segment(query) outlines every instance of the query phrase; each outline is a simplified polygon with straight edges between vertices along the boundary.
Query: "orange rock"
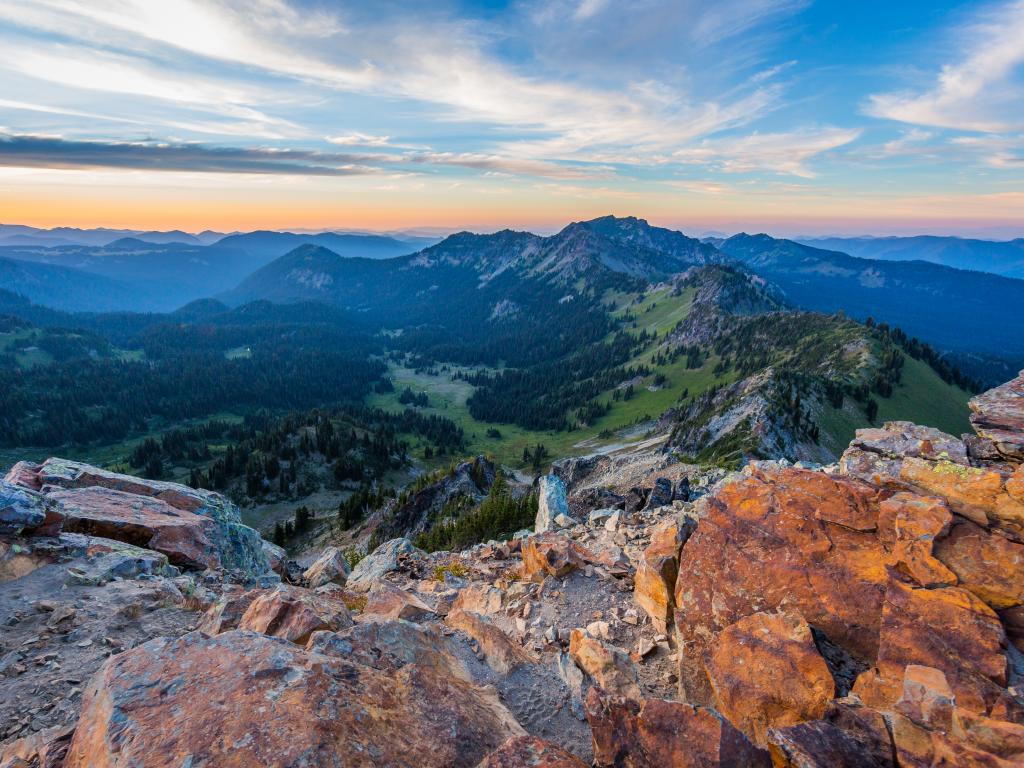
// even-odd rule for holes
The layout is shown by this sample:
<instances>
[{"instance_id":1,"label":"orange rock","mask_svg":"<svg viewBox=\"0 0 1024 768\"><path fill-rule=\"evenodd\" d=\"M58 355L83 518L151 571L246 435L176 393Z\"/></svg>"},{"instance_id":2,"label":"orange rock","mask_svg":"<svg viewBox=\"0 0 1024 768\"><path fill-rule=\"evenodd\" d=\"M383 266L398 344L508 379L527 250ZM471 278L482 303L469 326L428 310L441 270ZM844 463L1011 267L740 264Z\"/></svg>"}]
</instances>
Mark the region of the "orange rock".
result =
<instances>
[{"instance_id":1,"label":"orange rock","mask_svg":"<svg viewBox=\"0 0 1024 768\"><path fill-rule=\"evenodd\" d=\"M574 755L548 741L531 736L521 736L509 740L479 763L478 768L587 768L586 764Z\"/></svg>"},{"instance_id":2,"label":"orange rock","mask_svg":"<svg viewBox=\"0 0 1024 768\"><path fill-rule=\"evenodd\" d=\"M1000 524L1016 531L1024 530L1024 503L1010 496L1004 488L1004 478L999 472L983 468L969 467L946 461L930 462L914 458L907 458L902 463L900 477L908 483L925 492L943 497L954 511L982 526L987 526L990 522Z\"/></svg>"},{"instance_id":3,"label":"orange rock","mask_svg":"<svg viewBox=\"0 0 1024 768\"><path fill-rule=\"evenodd\" d=\"M879 649L876 668L863 673L857 680L853 689L867 705L880 709L890 709L902 695L905 672L908 665L934 667L945 675L960 707L977 713L987 713L1005 687L1007 661L1001 650L1003 631L995 612L970 592L958 587L935 589L913 588L893 578L887 591L879 639Z\"/></svg>"},{"instance_id":4,"label":"orange rock","mask_svg":"<svg viewBox=\"0 0 1024 768\"><path fill-rule=\"evenodd\" d=\"M89 487L70 490L57 490L47 494L47 500L56 505L63 518L63 530L108 538L155 550L166 555L172 564L198 568L214 568L220 565L219 553L213 543L216 533L216 522L210 518L177 508L159 499L98 487Z\"/></svg>"},{"instance_id":5,"label":"orange rock","mask_svg":"<svg viewBox=\"0 0 1024 768\"><path fill-rule=\"evenodd\" d=\"M473 766L507 740L524 732L493 692L438 673L433 668L410 665L390 673L305 650L286 642L237 629L209 639L197 632L175 639L159 638L107 660L86 687L78 726L64 768L113 768L132 764L152 768L178 768L187 764L234 768L304 766L311 768L334 766Z\"/></svg>"},{"instance_id":6,"label":"orange rock","mask_svg":"<svg viewBox=\"0 0 1024 768\"><path fill-rule=\"evenodd\" d=\"M999 612L1000 619L1006 631L1008 638L1015 646L1019 651L1024 652L1024 606L1015 606L1017 607L1003 610Z\"/></svg>"},{"instance_id":7,"label":"orange rock","mask_svg":"<svg viewBox=\"0 0 1024 768\"><path fill-rule=\"evenodd\" d=\"M755 471L751 477L724 486L714 497L709 497L697 530L682 549L675 591L676 610L675 623L681 646L680 679L686 700L709 705L713 700L703 666L704 652L712 646L719 632L752 613L783 608L800 613L806 621L856 658L871 661L876 656L882 603L888 578L885 566L888 556L873 528L877 527L879 491L861 482L805 470Z\"/></svg>"},{"instance_id":8,"label":"orange rock","mask_svg":"<svg viewBox=\"0 0 1024 768\"><path fill-rule=\"evenodd\" d=\"M937 542L933 549L935 556L955 574L961 587L973 593L994 609L1001 610L1024 604L1024 545L1012 542L994 532L990 532L968 521L962 521L955 525L949 535Z\"/></svg>"},{"instance_id":9,"label":"orange rock","mask_svg":"<svg viewBox=\"0 0 1024 768\"><path fill-rule=\"evenodd\" d=\"M498 627L484 617L470 611L454 610L448 614L445 620L448 625L464 632L477 642L489 666L502 675L506 675L518 667L535 661L527 651L513 641Z\"/></svg>"},{"instance_id":10,"label":"orange rock","mask_svg":"<svg viewBox=\"0 0 1024 768\"><path fill-rule=\"evenodd\" d=\"M373 583L366 595L367 601L360 614L360 620L369 619L373 620L386 619L403 619L411 621L417 621L433 615L433 611L425 603L415 596L385 581L381 580Z\"/></svg>"},{"instance_id":11,"label":"orange rock","mask_svg":"<svg viewBox=\"0 0 1024 768\"><path fill-rule=\"evenodd\" d=\"M208 634L213 635L236 628L250 606L261 595L266 593L262 590L253 590L243 591L239 589L226 591L217 601L207 609L198 629Z\"/></svg>"},{"instance_id":12,"label":"orange rock","mask_svg":"<svg viewBox=\"0 0 1024 768\"><path fill-rule=\"evenodd\" d=\"M706 658L705 666L714 694L717 709L756 744L767 747L767 729L821 718L835 693L835 685L827 665L815 646L808 624L796 613L756 613L742 619L721 632Z\"/></svg>"},{"instance_id":13,"label":"orange rock","mask_svg":"<svg viewBox=\"0 0 1024 768\"><path fill-rule=\"evenodd\" d=\"M936 497L925 497L901 491L879 505L879 537L883 544L891 548L890 563L901 573L923 586L956 585L957 576L939 560L933 556L933 541L947 532L952 521L952 514L943 500Z\"/></svg>"},{"instance_id":14,"label":"orange rock","mask_svg":"<svg viewBox=\"0 0 1024 768\"><path fill-rule=\"evenodd\" d=\"M639 700L642 696L636 667L626 652L590 636L584 630L574 629L570 636L569 655L579 668L604 690L613 695Z\"/></svg>"},{"instance_id":15,"label":"orange rock","mask_svg":"<svg viewBox=\"0 0 1024 768\"><path fill-rule=\"evenodd\" d=\"M314 593L299 587L281 585L275 589L260 594L248 607L238 624L239 629L248 630L287 640L304 646L313 632L320 630L338 630L352 625L353 621L343 601Z\"/></svg>"},{"instance_id":16,"label":"orange rock","mask_svg":"<svg viewBox=\"0 0 1024 768\"><path fill-rule=\"evenodd\" d=\"M656 630L661 633L666 633L674 611L674 591L678 570L678 561L680 550L692 529L687 526L681 526L678 520L670 520L658 526L651 536L651 540L636 571L634 582L634 600L649 615Z\"/></svg>"},{"instance_id":17,"label":"orange rock","mask_svg":"<svg viewBox=\"0 0 1024 768\"><path fill-rule=\"evenodd\" d=\"M522 553L522 575L524 579L541 583L547 576L562 577L585 563L580 548L575 542L560 534L548 532L528 537L524 542Z\"/></svg>"},{"instance_id":18,"label":"orange rock","mask_svg":"<svg viewBox=\"0 0 1024 768\"><path fill-rule=\"evenodd\" d=\"M36 732L0 747L0 767L5 768L62 768L75 728L71 726L57 726Z\"/></svg>"},{"instance_id":19,"label":"orange rock","mask_svg":"<svg viewBox=\"0 0 1024 768\"><path fill-rule=\"evenodd\" d=\"M1024 460L1024 370L1015 379L971 399L969 405L972 412L970 419L973 427L978 434L991 440L1003 455L1018 461Z\"/></svg>"},{"instance_id":20,"label":"orange rock","mask_svg":"<svg viewBox=\"0 0 1024 768\"><path fill-rule=\"evenodd\" d=\"M769 750L775 768L895 768L892 743L882 714L868 708L837 701L830 703L822 719L780 728L773 728L768 731Z\"/></svg>"},{"instance_id":21,"label":"orange rock","mask_svg":"<svg viewBox=\"0 0 1024 768\"><path fill-rule=\"evenodd\" d=\"M631 768L739 768L767 768L770 764L769 755L752 744L726 720L711 710L680 702L651 699L639 701L607 694L593 686L587 693L585 703L586 716L592 731L595 765L600 767Z\"/></svg>"}]
</instances>

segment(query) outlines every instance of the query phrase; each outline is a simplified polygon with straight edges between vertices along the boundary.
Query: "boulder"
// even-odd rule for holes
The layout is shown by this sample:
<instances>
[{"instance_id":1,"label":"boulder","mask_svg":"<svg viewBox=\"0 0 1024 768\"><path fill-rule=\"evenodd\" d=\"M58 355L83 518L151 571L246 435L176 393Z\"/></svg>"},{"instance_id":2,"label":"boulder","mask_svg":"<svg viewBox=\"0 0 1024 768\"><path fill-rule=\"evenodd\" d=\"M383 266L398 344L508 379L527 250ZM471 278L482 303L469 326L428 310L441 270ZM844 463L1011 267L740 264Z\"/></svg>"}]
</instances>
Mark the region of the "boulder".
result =
<instances>
[{"instance_id":1,"label":"boulder","mask_svg":"<svg viewBox=\"0 0 1024 768\"><path fill-rule=\"evenodd\" d=\"M889 561L898 571L922 586L928 587L957 584L957 576L933 555L934 542L948 532L953 516L943 500L935 497L924 497L906 492L900 492L880 503L878 521L879 537L883 544L892 551Z\"/></svg>"},{"instance_id":2,"label":"boulder","mask_svg":"<svg viewBox=\"0 0 1024 768\"><path fill-rule=\"evenodd\" d=\"M587 693L585 701L586 716L592 732L595 765L601 768L719 768L766 768L771 764L768 754L751 743L727 721L711 710L680 702L655 699L636 700L610 695L593 686Z\"/></svg>"},{"instance_id":3,"label":"boulder","mask_svg":"<svg viewBox=\"0 0 1024 768\"><path fill-rule=\"evenodd\" d=\"M1024 370L1015 379L970 399L969 406L972 412L970 417L972 425L979 435L992 441L1001 455L1016 461L1024 461Z\"/></svg>"},{"instance_id":4,"label":"boulder","mask_svg":"<svg viewBox=\"0 0 1024 768\"><path fill-rule=\"evenodd\" d=\"M210 638L195 632L176 639L158 638L107 660L88 685L83 698L79 722L64 768L111 768L124 765L144 765L148 768L178 768L188 765L242 767L414 765L420 767L473 766L508 739L524 734L522 729L493 693L423 666L411 665L390 673L304 649L254 633L235 630Z\"/></svg>"},{"instance_id":5,"label":"boulder","mask_svg":"<svg viewBox=\"0 0 1024 768\"><path fill-rule=\"evenodd\" d=\"M705 665L714 695L717 709L756 744L764 747L768 745L767 733L769 729L821 718L835 693L835 685L827 664L816 648L808 625L800 615L791 613L755 613L740 620L720 633L714 646L708 653Z\"/></svg>"},{"instance_id":6,"label":"boulder","mask_svg":"<svg viewBox=\"0 0 1024 768\"><path fill-rule=\"evenodd\" d=\"M348 561L344 553L338 547L327 547L316 560L303 574L303 578L307 586L312 589L331 583L335 583L344 586L351 571Z\"/></svg>"},{"instance_id":7,"label":"boulder","mask_svg":"<svg viewBox=\"0 0 1024 768\"><path fill-rule=\"evenodd\" d=\"M874 710L854 704L836 701L829 704L821 719L769 730L767 734L773 765L779 768L896 768L891 740L883 716Z\"/></svg>"},{"instance_id":8,"label":"boulder","mask_svg":"<svg viewBox=\"0 0 1024 768\"><path fill-rule=\"evenodd\" d=\"M33 490L16 485L6 481L0 481L0 533L20 534L24 528L33 528L42 525L47 516L45 502L42 495Z\"/></svg>"},{"instance_id":9,"label":"boulder","mask_svg":"<svg viewBox=\"0 0 1024 768\"><path fill-rule=\"evenodd\" d=\"M51 458L39 465L22 462L8 473L8 481L42 493L55 516L54 525L64 520L64 530L79 530L96 526L111 531L124 530L126 539L116 535L100 534L138 545L145 534L135 523L141 519L143 529L163 518L164 537L181 536L182 540L172 546L186 546L186 551L173 555L167 553L173 562L178 558L184 563L198 553L202 556L189 567L208 567L209 563L238 573L247 580L254 580L272 572L261 540L256 530L242 524L239 508L220 494L175 483L156 481L116 473L65 459ZM189 524L195 530L175 533L170 529ZM104 520L103 506L111 506L111 520ZM212 548L213 556L200 552L208 546ZM195 523L194 517L205 519L208 523ZM131 515L133 505L137 507L138 515ZM67 519L69 513L73 520L69 529Z\"/></svg>"},{"instance_id":10,"label":"boulder","mask_svg":"<svg viewBox=\"0 0 1024 768\"><path fill-rule=\"evenodd\" d=\"M357 591L367 591L373 583L380 580L387 574L397 569L400 555L423 555L422 551L416 548L408 538L396 538L383 543L356 564L347 578L346 586Z\"/></svg>"},{"instance_id":11,"label":"boulder","mask_svg":"<svg viewBox=\"0 0 1024 768\"><path fill-rule=\"evenodd\" d=\"M557 528L555 521L560 514L570 518L565 485L560 477L552 474L543 476L538 480L538 508L534 529L536 533L542 533Z\"/></svg>"},{"instance_id":12,"label":"boulder","mask_svg":"<svg viewBox=\"0 0 1024 768\"><path fill-rule=\"evenodd\" d=\"M215 603L208 608L198 627L199 630L211 635L217 634L237 628L243 617L257 597L264 595L265 591L256 589L250 590L243 590L239 588L225 589L225 591Z\"/></svg>"},{"instance_id":13,"label":"boulder","mask_svg":"<svg viewBox=\"0 0 1024 768\"><path fill-rule=\"evenodd\" d=\"M411 621L417 621L433 615L431 608L414 595L386 581L378 581L373 583L366 595L366 602L359 615L360 620L401 619Z\"/></svg>"},{"instance_id":14,"label":"boulder","mask_svg":"<svg viewBox=\"0 0 1024 768\"><path fill-rule=\"evenodd\" d=\"M671 505L674 497L674 491L672 483L668 478L661 477L655 479L653 487L644 506L644 511L651 511L658 508Z\"/></svg>"},{"instance_id":15,"label":"boulder","mask_svg":"<svg viewBox=\"0 0 1024 768\"><path fill-rule=\"evenodd\" d=\"M706 497L699 525L682 550L675 590L675 624L680 644L680 684L688 701L709 705L714 700L702 665L706 650L712 647L719 632L748 615L783 608L801 614L807 622L856 659L873 660L877 652L882 603L887 585L886 552L877 536L879 491L858 481L801 469L777 469L769 471L754 470L750 476L722 486L715 495Z\"/></svg>"},{"instance_id":16,"label":"boulder","mask_svg":"<svg viewBox=\"0 0 1024 768\"><path fill-rule=\"evenodd\" d=\"M477 643L489 667L502 675L507 675L521 665L534 663L535 659L523 648L513 641L497 626L485 617L469 611L459 610L449 613L445 621L451 627L464 632Z\"/></svg>"},{"instance_id":17,"label":"boulder","mask_svg":"<svg viewBox=\"0 0 1024 768\"><path fill-rule=\"evenodd\" d=\"M959 586L973 593L992 608L998 611L1024 604L1024 546L992 533L966 520L959 520L952 528L949 534L934 544L935 557L954 574Z\"/></svg>"},{"instance_id":18,"label":"boulder","mask_svg":"<svg viewBox=\"0 0 1024 768\"><path fill-rule=\"evenodd\" d=\"M264 539L261 542L261 548L271 570L281 576L286 575L287 565L287 551L283 548Z\"/></svg>"},{"instance_id":19,"label":"boulder","mask_svg":"<svg viewBox=\"0 0 1024 768\"><path fill-rule=\"evenodd\" d=\"M605 691L613 695L638 700L642 698L637 669L627 652L593 637L586 630L574 629L570 635L569 654L578 667Z\"/></svg>"},{"instance_id":20,"label":"boulder","mask_svg":"<svg viewBox=\"0 0 1024 768\"><path fill-rule=\"evenodd\" d=\"M55 726L28 735L0 747L0 768L62 768L74 731L74 726Z\"/></svg>"},{"instance_id":21,"label":"boulder","mask_svg":"<svg viewBox=\"0 0 1024 768\"><path fill-rule=\"evenodd\" d=\"M352 625L353 621L343 601L296 587L281 584L276 589L263 592L253 600L238 623L238 629L249 630L302 645L307 643L312 633L319 630L338 630Z\"/></svg>"},{"instance_id":22,"label":"boulder","mask_svg":"<svg viewBox=\"0 0 1024 768\"><path fill-rule=\"evenodd\" d=\"M909 457L901 465L900 478L920 491L944 498L952 510L982 526L997 524L1016 532L1018 537L1024 529L1024 502L1013 498L1004 487L1004 478L998 471L977 467L968 467L946 461L931 462Z\"/></svg>"},{"instance_id":23,"label":"boulder","mask_svg":"<svg viewBox=\"0 0 1024 768\"><path fill-rule=\"evenodd\" d=\"M521 736L510 739L480 762L477 768L587 768L586 764L577 757L551 742L532 736Z\"/></svg>"},{"instance_id":24,"label":"boulder","mask_svg":"<svg viewBox=\"0 0 1024 768\"><path fill-rule=\"evenodd\" d=\"M549 532L528 537L524 541L522 549L522 578L530 581L541 582L548 576L562 577L586 563L581 548L572 540L560 534Z\"/></svg>"},{"instance_id":25,"label":"boulder","mask_svg":"<svg viewBox=\"0 0 1024 768\"><path fill-rule=\"evenodd\" d=\"M1002 651L1004 632L996 613L970 591L957 587L926 589L913 587L894 578L890 580L883 609L876 666L858 676L853 691L869 706L879 709L891 709L902 694L905 671L909 664L935 668L945 675L960 707L966 710L983 714L988 713L1006 685L1007 660Z\"/></svg>"},{"instance_id":26,"label":"boulder","mask_svg":"<svg viewBox=\"0 0 1024 768\"><path fill-rule=\"evenodd\" d=\"M660 524L651 535L651 539L636 570L634 596L635 601L650 617L655 628L660 633L665 634L674 612L674 592L677 575L680 550L695 526L688 518L683 521L670 520Z\"/></svg>"}]
</instances>

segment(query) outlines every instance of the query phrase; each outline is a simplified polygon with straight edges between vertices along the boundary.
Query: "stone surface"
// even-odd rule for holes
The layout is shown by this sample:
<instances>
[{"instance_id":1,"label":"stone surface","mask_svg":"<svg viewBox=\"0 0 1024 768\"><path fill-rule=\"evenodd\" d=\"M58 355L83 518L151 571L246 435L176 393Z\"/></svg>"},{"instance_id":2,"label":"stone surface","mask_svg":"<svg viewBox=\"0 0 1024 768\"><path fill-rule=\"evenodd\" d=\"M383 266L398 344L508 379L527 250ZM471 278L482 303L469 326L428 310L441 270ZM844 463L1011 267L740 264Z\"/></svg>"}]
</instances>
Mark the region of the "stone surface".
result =
<instances>
[{"instance_id":1,"label":"stone surface","mask_svg":"<svg viewBox=\"0 0 1024 768\"><path fill-rule=\"evenodd\" d=\"M593 732L594 764L602 768L652 768L659 767L688 768L765 768L771 764L768 754L751 744L744 735L711 710L675 701L647 699L640 702L626 698L611 696L592 687L586 695L585 705L587 719Z\"/></svg>"},{"instance_id":2,"label":"stone surface","mask_svg":"<svg viewBox=\"0 0 1024 768\"><path fill-rule=\"evenodd\" d=\"M769 750L775 768L896 768L891 741L883 716L875 710L846 703L835 702L830 704L821 719L781 728L773 728L768 731Z\"/></svg>"},{"instance_id":3,"label":"stone surface","mask_svg":"<svg viewBox=\"0 0 1024 768\"><path fill-rule=\"evenodd\" d=\"M6 481L0 481L0 533L12 533L17 534L26 528L33 528L42 524L46 518L46 509L43 497L35 491Z\"/></svg>"},{"instance_id":4,"label":"stone surface","mask_svg":"<svg viewBox=\"0 0 1024 768\"><path fill-rule=\"evenodd\" d=\"M366 602L360 613L360 619L402 619L412 621L418 621L434 614L431 608L414 595L385 581L378 581L373 583L366 595Z\"/></svg>"},{"instance_id":5,"label":"stone surface","mask_svg":"<svg viewBox=\"0 0 1024 768\"><path fill-rule=\"evenodd\" d=\"M934 545L935 556L955 575L960 586L974 594L997 611L1024 604L1024 545L1010 541L1001 536L992 534L965 519L954 525L949 534Z\"/></svg>"},{"instance_id":6,"label":"stone surface","mask_svg":"<svg viewBox=\"0 0 1024 768\"><path fill-rule=\"evenodd\" d=\"M491 692L413 664L389 674L249 632L233 631L209 639L196 632L175 640L160 638L108 660L86 689L79 724L64 768L108 768L141 764L150 768L213 765L223 768L305 766L472 766L510 738L524 734L520 726Z\"/></svg>"},{"instance_id":7,"label":"stone surface","mask_svg":"<svg viewBox=\"0 0 1024 768\"><path fill-rule=\"evenodd\" d=\"M674 519L661 524L652 534L650 541L636 570L634 596L637 603L649 616L658 632L666 633L675 608L674 593L678 569L679 553L692 528Z\"/></svg>"},{"instance_id":8,"label":"stone surface","mask_svg":"<svg viewBox=\"0 0 1024 768\"><path fill-rule=\"evenodd\" d=\"M264 592L253 600L238 623L239 629L249 630L302 645L307 643L312 633L321 630L336 630L351 626L352 618L343 602L324 595L319 595L297 587L282 585L275 589Z\"/></svg>"},{"instance_id":9,"label":"stone surface","mask_svg":"<svg viewBox=\"0 0 1024 768\"><path fill-rule=\"evenodd\" d=\"M560 515L571 516L567 501L565 485L561 478L552 474L543 476L538 480L538 509L534 529L536 533L542 533L558 527L555 522L556 518Z\"/></svg>"},{"instance_id":10,"label":"stone surface","mask_svg":"<svg viewBox=\"0 0 1024 768\"><path fill-rule=\"evenodd\" d=\"M922 586L930 587L957 584L957 576L941 561L933 556L934 541L948 533L953 516L943 500L935 497L924 497L902 491L879 504L879 537L883 544L891 550L890 563L902 574Z\"/></svg>"},{"instance_id":11,"label":"stone surface","mask_svg":"<svg viewBox=\"0 0 1024 768\"><path fill-rule=\"evenodd\" d=\"M625 651L589 635L585 630L574 629L570 635L569 655L579 668L604 690L610 694L637 700L642 698L636 666Z\"/></svg>"},{"instance_id":12,"label":"stone surface","mask_svg":"<svg viewBox=\"0 0 1024 768\"><path fill-rule=\"evenodd\" d=\"M586 764L578 758L555 744L532 736L521 736L509 740L479 763L478 768L586 768Z\"/></svg>"},{"instance_id":13,"label":"stone surface","mask_svg":"<svg viewBox=\"0 0 1024 768\"><path fill-rule=\"evenodd\" d=\"M723 486L714 496L707 497L702 519L682 551L675 592L677 633L681 642L680 681L688 701L707 705L713 700L703 667L704 656L721 630L753 613L783 608L800 613L806 621L855 658L872 661L876 656L883 598L887 584L886 553L873 529L877 526L879 491L858 481L797 469L781 469L768 472L754 471L751 476Z\"/></svg>"},{"instance_id":14,"label":"stone surface","mask_svg":"<svg viewBox=\"0 0 1024 768\"><path fill-rule=\"evenodd\" d=\"M249 590L235 589L227 591L212 605L206 611L198 627L199 630L211 635L217 634L237 628L240 622L253 602L265 592L261 590Z\"/></svg>"},{"instance_id":15,"label":"stone surface","mask_svg":"<svg viewBox=\"0 0 1024 768\"><path fill-rule=\"evenodd\" d=\"M464 632L476 642L488 665L495 671L506 676L518 667L535 661L527 651L510 639L506 633L485 617L469 611L458 610L450 613L446 618L446 623L453 628Z\"/></svg>"},{"instance_id":16,"label":"stone surface","mask_svg":"<svg viewBox=\"0 0 1024 768\"><path fill-rule=\"evenodd\" d=\"M332 582L344 586L351 569L343 552L338 547L327 547L317 559L303 574L303 580L311 590Z\"/></svg>"},{"instance_id":17,"label":"stone surface","mask_svg":"<svg viewBox=\"0 0 1024 768\"><path fill-rule=\"evenodd\" d=\"M548 576L563 577L576 568L584 566L585 562L578 545L570 539L558 533L549 532L528 537L524 541L522 549L522 577L527 580L541 582Z\"/></svg>"},{"instance_id":18,"label":"stone surface","mask_svg":"<svg viewBox=\"0 0 1024 768\"><path fill-rule=\"evenodd\" d=\"M981 437L991 439L999 452L1018 461L1024 460L1024 370L1015 379L975 397L969 403L971 411L971 424Z\"/></svg>"},{"instance_id":19,"label":"stone surface","mask_svg":"<svg viewBox=\"0 0 1024 768\"><path fill-rule=\"evenodd\" d=\"M827 665L815 646L808 624L796 613L756 613L742 619L720 633L714 646L708 653L705 665L714 694L717 709L756 744L767 747L767 730L821 718L835 692L835 685Z\"/></svg>"},{"instance_id":20,"label":"stone surface","mask_svg":"<svg viewBox=\"0 0 1024 768\"><path fill-rule=\"evenodd\" d=\"M395 570L398 566L399 555L408 555L423 554L406 538L396 538L383 543L356 564L349 575L346 584L349 588L363 591L368 590L373 583L380 580L387 574Z\"/></svg>"}]
</instances>

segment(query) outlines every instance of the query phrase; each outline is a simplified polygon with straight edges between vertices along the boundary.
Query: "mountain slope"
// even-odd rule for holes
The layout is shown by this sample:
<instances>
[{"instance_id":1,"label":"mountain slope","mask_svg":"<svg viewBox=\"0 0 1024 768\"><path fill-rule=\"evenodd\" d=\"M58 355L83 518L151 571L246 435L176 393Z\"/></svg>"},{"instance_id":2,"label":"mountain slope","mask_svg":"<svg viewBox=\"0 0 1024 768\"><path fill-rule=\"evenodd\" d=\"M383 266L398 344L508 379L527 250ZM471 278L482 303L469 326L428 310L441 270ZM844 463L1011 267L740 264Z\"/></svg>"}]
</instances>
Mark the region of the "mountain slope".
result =
<instances>
[{"instance_id":1,"label":"mountain slope","mask_svg":"<svg viewBox=\"0 0 1024 768\"><path fill-rule=\"evenodd\" d=\"M155 293L114 279L63 266L40 264L0 257L0 289L18 294L37 304L59 310L72 311L106 311L118 309L141 309L157 301L158 297Z\"/></svg>"},{"instance_id":2,"label":"mountain slope","mask_svg":"<svg viewBox=\"0 0 1024 768\"><path fill-rule=\"evenodd\" d=\"M1024 238L1010 241L992 241L951 237L929 236L906 237L820 238L802 239L798 241L814 247L843 252L857 257L884 260L920 260L956 268L989 272L1015 278L1024 278Z\"/></svg>"},{"instance_id":3,"label":"mountain slope","mask_svg":"<svg viewBox=\"0 0 1024 768\"><path fill-rule=\"evenodd\" d=\"M1024 357L1024 315L1016 309L1024 305L1024 281L984 273L955 269L920 261L904 262L868 260L763 235L738 234L722 242L719 248L728 256L741 262L782 288L791 302L804 308L827 312L842 310L859 319L870 317L896 326L943 349L990 353L1003 357Z\"/></svg>"},{"instance_id":4,"label":"mountain slope","mask_svg":"<svg viewBox=\"0 0 1024 768\"><path fill-rule=\"evenodd\" d=\"M380 235L348 234L335 233L305 234L270 231L256 231L247 233L229 235L217 241L217 246L237 248L247 252L252 259L252 268L255 269L303 245L313 245L329 249L342 256L380 259L406 255L415 251L415 246L397 239Z\"/></svg>"}]
</instances>

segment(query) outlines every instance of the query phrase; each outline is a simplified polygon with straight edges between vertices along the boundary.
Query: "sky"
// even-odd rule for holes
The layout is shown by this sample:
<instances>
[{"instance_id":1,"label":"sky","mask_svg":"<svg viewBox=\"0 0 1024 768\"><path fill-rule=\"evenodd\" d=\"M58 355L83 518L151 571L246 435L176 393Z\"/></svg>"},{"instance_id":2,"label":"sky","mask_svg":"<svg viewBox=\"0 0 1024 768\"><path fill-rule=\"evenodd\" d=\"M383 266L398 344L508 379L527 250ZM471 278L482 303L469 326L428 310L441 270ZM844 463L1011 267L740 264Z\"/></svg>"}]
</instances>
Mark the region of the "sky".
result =
<instances>
[{"instance_id":1,"label":"sky","mask_svg":"<svg viewBox=\"0 0 1024 768\"><path fill-rule=\"evenodd\" d=\"M743 0L590 0L313 2L309 0L0 0L0 222L32 225L235 231L262 228L376 230L528 229L546 233L573 221L606 214L633 215L693 233L764 231L778 235L935 233L1002 238L1024 236L1024 2Z\"/></svg>"}]
</instances>

